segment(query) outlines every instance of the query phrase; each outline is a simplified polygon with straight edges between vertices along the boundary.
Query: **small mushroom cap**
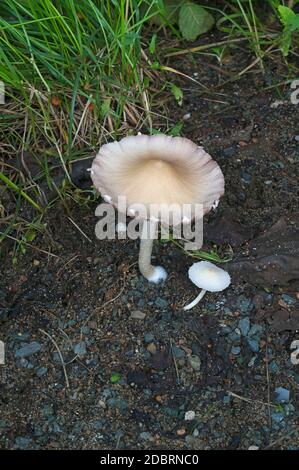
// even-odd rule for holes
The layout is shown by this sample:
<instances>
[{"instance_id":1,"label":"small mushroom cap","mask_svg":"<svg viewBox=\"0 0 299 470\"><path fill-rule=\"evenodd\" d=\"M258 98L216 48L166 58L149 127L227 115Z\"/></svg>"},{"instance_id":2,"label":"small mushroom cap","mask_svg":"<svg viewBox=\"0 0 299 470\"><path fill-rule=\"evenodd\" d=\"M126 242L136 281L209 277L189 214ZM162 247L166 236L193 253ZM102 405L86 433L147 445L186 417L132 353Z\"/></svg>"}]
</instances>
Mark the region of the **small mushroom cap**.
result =
<instances>
[{"instance_id":1,"label":"small mushroom cap","mask_svg":"<svg viewBox=\"0 0 299 470\"><path fill-rule=\"evenodd\" d=\"M224 192L224 179L221 169L208 153L188 139L160 134L153 136L141 135L125 137L121 140L103 145L93 162L91 175L94 185L101 194L111 198L111 203L117 207L118 197L122 196L126 198L126 212L133 205L133 210L128 214L145 219L151 216L163 221L163 216L160 211L153 210L153 205L161 205L179 214L180 222L188 215L182 209L185 204L191 207L190 219L195 217L194 205L199 204L203 205L203 214L207 213ZM145 206L145 213L139 214L138 205ZM134 206L138 207L134 212ZM175 206L179 209L170 208Z\"/></svg>"},{"instance_id":2,"label":"small mushroom cap","mask_svg":"<svg viewBox=\"0 0 299 470\"><path fill-rule=\"evenodd\" d=\"M197 286L202 289L206 290L210 292L216 292L221 291L225 289L230 285L231 281L230 275L224 270L216 266L212 263L208 261L201 261L193 264L189 269L188 274L191 281Z\"/></svg>"}]
</instances>

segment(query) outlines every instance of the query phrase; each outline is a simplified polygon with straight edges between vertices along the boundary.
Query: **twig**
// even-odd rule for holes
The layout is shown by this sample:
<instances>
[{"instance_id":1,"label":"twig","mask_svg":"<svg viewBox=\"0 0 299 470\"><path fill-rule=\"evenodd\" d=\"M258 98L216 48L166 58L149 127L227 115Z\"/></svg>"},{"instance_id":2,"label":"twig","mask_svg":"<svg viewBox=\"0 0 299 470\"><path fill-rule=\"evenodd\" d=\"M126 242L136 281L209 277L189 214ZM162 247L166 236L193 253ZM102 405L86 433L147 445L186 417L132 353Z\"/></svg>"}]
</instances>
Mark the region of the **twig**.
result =
<instances>
[{"instance_id":1,"label":"twig","mask_svg":"<svg viewBox=\"0 0 299 470\"><path fill-rule=\"evenodd\" d=\"M248 41L248 38L247 38L241 37L243 38L239 38L231 39L229 38L225 40L213 43L207 44L202 45L187 49L166 54L164 57L166 58L180 55L184 55L188 53L191 53L203 51L211 48L229 44L232 44L241 42ZM260 36L260 39L270 38L277 37L277 34L267 34L269 35L264 35Z\"/></svg>"},{"instance_id":2,"label":"twig","mask_svg":"<svg viewBox=\"0 0 299 470\"><path fill-rule=\"evenodd\" d=\"M251 399L238 395L233 392L229 391L227 391L227 394L233 397L238 398L238 399L248 403L257 403L261 404L265 406L271 406L275 408L275 405L270 403L266 403L262 401L258 400L255 400Z\"/></svg>"},{"instance_id":3,"label":"twig","mask_svg":"<svg viewBox=\"0 0 299 470\"><path fill-rule=\"evenodd\" d=\"M57 278L59 278L61 273L66 267L67 266L72 262L80 256L78 255L76 255L74 256L63 265L58 271L56 275Z\"/></svg>"},{"instance_id":4,"label":"twig","mask_svg":"<svg viewBox=\"0 0 299 470\"><path fill-rule=\"evenodd\" d=\"M69 390L70 386L69 381L67 374L64 360L61 352L58 345L51 335L42 329L39 328L40 333L41 332L49 338L55 347L59 355L61 362L65 378L66 386Z\"/></svg>"},{"instance_id":5,"label":"twig","mask_svg":"<svg viewBox=\"0 0 299 470\"><path fill-rule=\"evenodd\" d=\"M72 217L68 217L69 220L77 229L91 244L92 242L92 241L83 231L71 218Z\"/></svg>"},{"instance_id":6,"label":"twig","mask_svg":"<svg viewBox=\"0 0 299 470\"><path fill-rule=\"evenodd\" d=\"M53 257L61 259L59 256L45 250L43 250L30 244L30 243L23 241L22 242L22 243L31 248L37 251L47 255ZM8 235L6 235L6 237L13 240L17 242L19 242L20 241L16 238L12 236ZM0 235L3 235L3 232L0 232Z\"/></svg>"},{"instance_id":7,"label":"twig","mask_svg":"<svg viewBox=\"0 0 299 470\"><path fill-rule=\"evenodd\" d=\"M174 354L173 349L172 341L170 340L171 353L172 353L173 360L175 367L177 378L178 383L180 383L179 371L178 370L176 359Z\"/></svg>"}]
</instances>

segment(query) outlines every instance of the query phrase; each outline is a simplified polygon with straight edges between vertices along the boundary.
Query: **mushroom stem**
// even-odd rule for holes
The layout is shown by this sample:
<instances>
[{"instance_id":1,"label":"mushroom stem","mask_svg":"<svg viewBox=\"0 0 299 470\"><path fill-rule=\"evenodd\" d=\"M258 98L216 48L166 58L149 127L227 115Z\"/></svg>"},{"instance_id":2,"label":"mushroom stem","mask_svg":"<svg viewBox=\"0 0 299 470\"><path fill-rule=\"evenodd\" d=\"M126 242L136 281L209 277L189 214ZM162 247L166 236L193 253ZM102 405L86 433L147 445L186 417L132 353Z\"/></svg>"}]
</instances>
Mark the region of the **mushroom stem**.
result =
<instances>
[{"instance_id":1,"label":"mushroom stem","mask_svg":"<svg viewBox=\"0 0 299 470\"><path fill-rule=\"evenodd\" d=\"M143 222L142 233L140 242L139 263L139 268L141 273L148 281L156 283L163 281L167 278L167 274L164 268L160 266L153 266L151 263L151 259L153 243L157 227L157 222L150 220L144 220Z\"/></svg>"},{"instance_id":2,"label":"mushroom stem","mask_svg":"<svg viewBox=\"0 0 299 470\"><path fill-rule=\"evenodd\" d=\"M205 289L202 289L199 294L191 303L184 307L184 311L189 310L199 303L199 302L203 297L205 295L206 291Z\"/></svg>"}]
</instances>

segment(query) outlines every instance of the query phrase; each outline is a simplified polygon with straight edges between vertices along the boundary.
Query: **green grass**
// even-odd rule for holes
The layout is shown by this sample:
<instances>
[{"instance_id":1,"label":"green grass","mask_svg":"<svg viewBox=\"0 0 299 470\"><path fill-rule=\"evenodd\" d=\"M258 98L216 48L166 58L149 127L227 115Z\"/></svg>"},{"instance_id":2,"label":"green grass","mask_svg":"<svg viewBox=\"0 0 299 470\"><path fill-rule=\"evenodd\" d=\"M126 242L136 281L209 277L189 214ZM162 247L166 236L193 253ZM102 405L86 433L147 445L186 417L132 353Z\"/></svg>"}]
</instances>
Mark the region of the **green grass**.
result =
<instances>
[{"instance_id":1,"label":"green grass","mask_svg":"<svg viewBox=\"0 0 299 470\"><path fill-rule=\"evenodd\" d=\"M72 157L73 149L83 148L89 146L96 148L100 141L104 128L113 134L122 125L124 105L142 104L146 90L146 76L143 72L141 61L141 31L144 24L159 7L158 0L143 2L135 0L104 1L100 0L83 0L79 2L72 0L46 0L39 2L32 0L3 0L0 5L0 76L6 86L7 94L15 104L7 115L2 115L0 128L3 137L8 128L9 117L13 123L13 136L6 135L5 141L12 142L14 148L29 150L44 147L50 148L68 173L66 164ZM139 7L141 3L146 6L142 15ZM28 125L23 134L23 130L25 118Z\"/></svg>"}]
</instances>

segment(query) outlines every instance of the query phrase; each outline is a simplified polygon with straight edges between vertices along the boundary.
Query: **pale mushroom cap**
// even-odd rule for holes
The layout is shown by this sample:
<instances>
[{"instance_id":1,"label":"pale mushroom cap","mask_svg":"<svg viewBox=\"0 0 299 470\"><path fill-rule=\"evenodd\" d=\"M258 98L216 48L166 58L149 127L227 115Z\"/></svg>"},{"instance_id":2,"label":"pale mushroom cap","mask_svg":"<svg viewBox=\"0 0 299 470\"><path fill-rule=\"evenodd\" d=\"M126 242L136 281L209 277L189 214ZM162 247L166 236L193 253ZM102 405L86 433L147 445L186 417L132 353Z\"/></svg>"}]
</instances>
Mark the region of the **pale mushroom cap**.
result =
<instances>
[{"instance_id":1,"label":"pale mushroom cap","mask_svg":"<svg viewBox=\"0 0 299 470\"><path fill-rule=\"evenodd\" d=\"M186 138L172 137L160 134L153 136L140 135L126 137L121 140L103 145L93 162L91 176L96 189L103 195L111 199L111 203L117 207L118 196L126 196L127 207L140 204L145 205L147 214L145 218L149 216L149 206L154 204L167 206L176 205L181 208L185 205L203 204L203 213L207 213L224 192L224 179L221 169L208 153ZM161 220L160 213L154 214L151 206L151 214ZM193 209L190 218L194 217Z\"/></svg>"},{"instance_id":2,"label":"pale mushroom cap","mask_svg":"<svg viewBox=\"0 0 299 470\"><path fill-rule=\"evenodd\" d=\"M230 275L224 270L216 266L212 263L208 261L201 261L193 264L189 269L188 274L191 281L197 286L202 289L206 290L210 292L216 292L221 291L225 289L230 285L231 281Z\"/></svg>"}]
</instances>

